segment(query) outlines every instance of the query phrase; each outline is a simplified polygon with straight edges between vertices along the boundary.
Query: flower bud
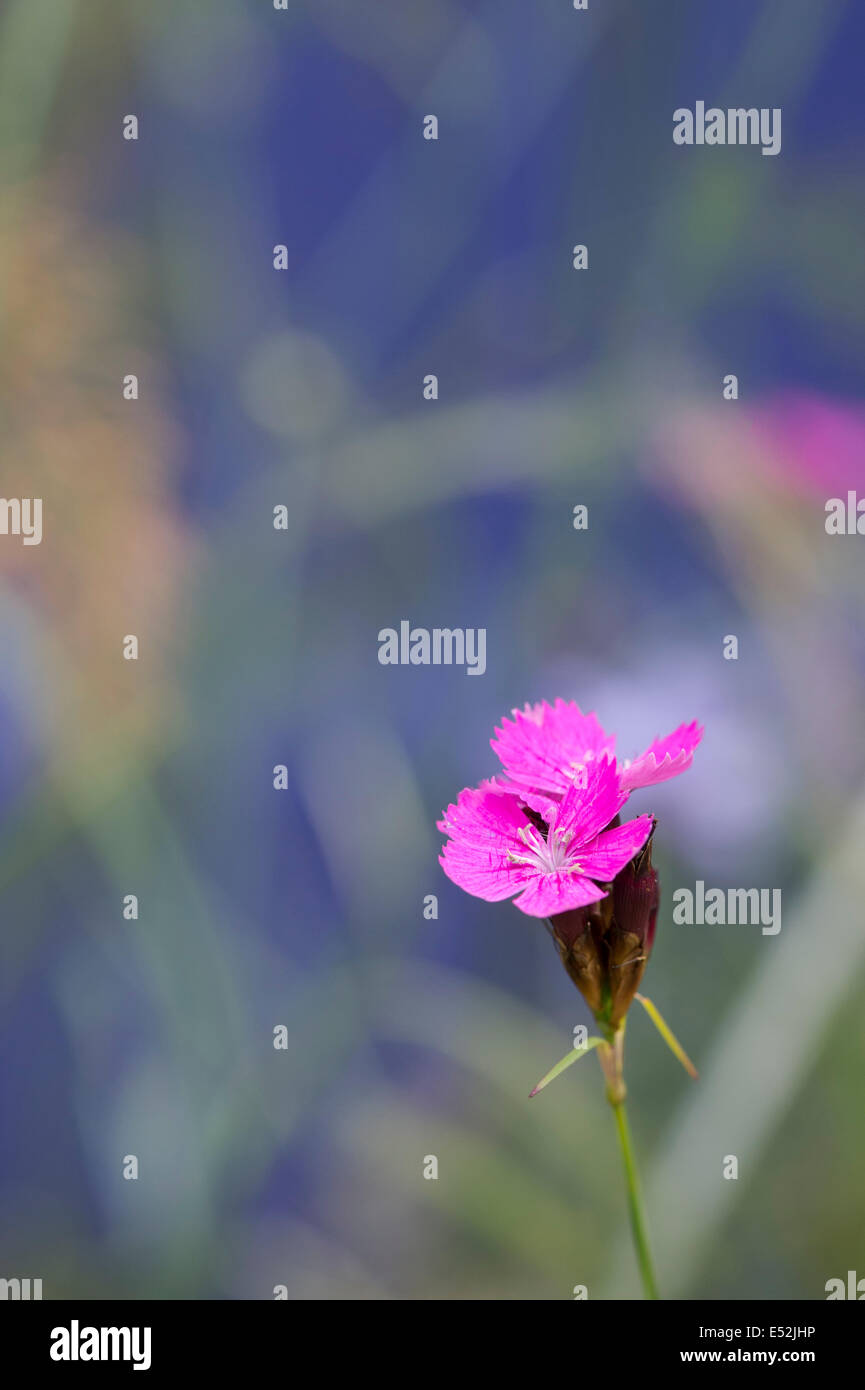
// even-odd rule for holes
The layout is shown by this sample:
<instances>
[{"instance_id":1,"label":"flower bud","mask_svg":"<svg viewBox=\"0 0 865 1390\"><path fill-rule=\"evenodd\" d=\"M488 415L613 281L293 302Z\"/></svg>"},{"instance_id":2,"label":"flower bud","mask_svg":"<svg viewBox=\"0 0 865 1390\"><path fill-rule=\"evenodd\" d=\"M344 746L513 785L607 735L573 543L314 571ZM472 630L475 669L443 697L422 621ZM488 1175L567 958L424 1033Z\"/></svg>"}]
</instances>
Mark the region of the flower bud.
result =
<instances>
[{"instance_id":1,"label":"flower bud","mask_svg":"<svg viewBox=\"0 0 865 1390\"><path fill-rule=\"evenodd\" d=\"M640 982L653 943L659 902L658 876L650 861L655 822L652 833L642 850L615 878L605 898L586 907L555 915L550 919L553 935L565 968L592 1011L599 1025L610 1035L616 1032L625 1016Z\"/></svg>"}]
</instances>

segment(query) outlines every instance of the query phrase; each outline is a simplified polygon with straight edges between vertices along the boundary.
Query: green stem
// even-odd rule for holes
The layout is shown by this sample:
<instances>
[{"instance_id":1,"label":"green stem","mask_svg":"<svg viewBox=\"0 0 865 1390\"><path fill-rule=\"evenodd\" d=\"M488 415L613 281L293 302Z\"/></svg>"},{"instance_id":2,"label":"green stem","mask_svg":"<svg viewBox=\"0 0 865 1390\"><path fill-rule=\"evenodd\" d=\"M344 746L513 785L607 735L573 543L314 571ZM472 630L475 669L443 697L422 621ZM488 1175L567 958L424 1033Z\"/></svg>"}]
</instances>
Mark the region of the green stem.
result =
<instances>
[{"instance_id":1,"label":"green stem","mask_svg":"<svg viewBox=\"0 0 865 1390\"><path fill-rule=\"evenodd\" d=\"M644 1211L628 1122L623 1099L616 1100L610 1099L616 1120L617 1130L624 1162L631 1226L646 1299L653 1300L659 1299L648 1241Z\"/></svg>"}]
</instances>

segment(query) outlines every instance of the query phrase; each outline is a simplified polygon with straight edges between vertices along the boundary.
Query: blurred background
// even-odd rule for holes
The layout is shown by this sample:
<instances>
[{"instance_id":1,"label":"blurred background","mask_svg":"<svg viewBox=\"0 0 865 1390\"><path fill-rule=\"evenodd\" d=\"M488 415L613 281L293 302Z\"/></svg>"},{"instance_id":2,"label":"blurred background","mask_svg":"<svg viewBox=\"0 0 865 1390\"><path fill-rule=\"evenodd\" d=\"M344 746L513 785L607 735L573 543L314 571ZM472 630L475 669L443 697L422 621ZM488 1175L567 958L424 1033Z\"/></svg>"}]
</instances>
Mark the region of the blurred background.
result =
<instances>
[{"instance_id":1,"label":"blurred background","mask_svg":"<svg viewBox=\"0 0 865 1390\"><path fill-rule=\"evenodd\" d=\"M498 770L488 741L500 717L527 700L573 698L616 731L625 756L692 717L707 727L693 770L630 803L655 812L664 908L644 985L702 1071L692 1084L641 1013L628 1026L627 1077L662 1292L681 1299L823 1299L826 1280L865 1269L862 1066L865 1037L865 586L865 540L825 534L825 500L865 486L863 7L834 0L727 0L727 4L474 0L213 0L4 0L0 9L0 412L3 496L44 498L42 545L0 535L0 1275L43 1279L45 1297L271 1298L278 1284L294 1299L555 1299L639 1297L613 1125L593 1058L529 1103L527 1093L589 1019L541 924L457 891L440 872L435 819L460 789ZM672 111L696 103L783 108L782 152L673 145ZM710 886L782 888L783 929L674 927L671 891L700 879ZM377 633L400 623L487 629L487 669L380 666ZM439 116L439 141L422 139L424 115ZM574 244L589 246L589 270L572 269ZM122 660L122 637L135 633L140 660ZM138 115L139 140L121 138L125 115ZM738 374L739 400L722 399L726 374ZM724 1156L738 1156L739 1180L722 1179ZM139 376L139 400L123 400L126 374ZM739 660L722 659L725 636L738 636Z\"/></svg>"}]
</instances>

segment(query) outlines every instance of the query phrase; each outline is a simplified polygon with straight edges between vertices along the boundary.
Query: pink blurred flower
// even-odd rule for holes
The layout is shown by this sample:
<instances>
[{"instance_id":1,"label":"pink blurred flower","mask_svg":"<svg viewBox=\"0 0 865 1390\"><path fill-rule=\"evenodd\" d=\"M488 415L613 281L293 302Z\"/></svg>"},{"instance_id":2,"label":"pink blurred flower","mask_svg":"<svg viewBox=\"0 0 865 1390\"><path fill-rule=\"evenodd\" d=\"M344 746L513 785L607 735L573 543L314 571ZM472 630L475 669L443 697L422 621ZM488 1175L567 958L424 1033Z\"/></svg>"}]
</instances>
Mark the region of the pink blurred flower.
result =
<instances>
[{"instance_id":1,"label":"pink blurred flower","mask_svg":"<svg viewBox=\"0 0 865 1390\"><path fill-rule=\"evenodd\" d=\"M594 713L584 714L576 703L557 699L552 706L545 701L513 711L513 720L503 719L491 744L515 788L558 798L566 793L582 770L604 755L614 757L615 736L606 733ZM704 729L694 721L680 726L665 738L655 739L639 757L618 764L619 786L625 793L665 781L689 768Z\"/></svg>"},{"instance_id":2,"label":"pink blurred flower","mask_svg":"<svg viewBox=\"0 0 865 1390\"><path fill-rule=\"evenodd\" d=\"M604 899L608 893L598 884L608 884L640 852L652 832L653 818L645 814L626 824L608 829L628 797L615 761L601 745L594 746L595 755L565 777L558 802L530 794L527 801L511 786L490 781L475 789L466 788L444 814L438 828L449 837L439 861L448 877L465 891L491 902L515 897L515 906L530 916L545 918ZM546 762L547 787L553 779L554 764ZM603 735L595 720L594 730Z\"/></svg>"},{"instance_id":3,"label":"pink blurred flower","mask_svg":"<svg viewBox=\"0 0 865 1390\"><path fill-rule=\"evenodd\" d=\"M861 488L865 482L865 410L860 403L837 401L808 392L788 392L769 400L751 411L749 417L753 430L764 446L772 467L787 482L810 494L824 495L826 491L843 495L850 489Z\"/></svg>"},{"instance_id":4,"label":"pink blurred flower","mask_svg":"<svg viewBox=\"0 0 865 1390\"><path fill-rule=\"evenodd\" d=\"M667 483L672 501L694 507L698 512L741 532L744 523L764 524L764 506L776 507L784 498L810 506L813 499L865 488L865 407L860 402L838 400L811 392L789 391L774 395L733 413L723 406L697 408L682 405L659 427L651 457L651 473Z\"/></svg>"}]
</instances>

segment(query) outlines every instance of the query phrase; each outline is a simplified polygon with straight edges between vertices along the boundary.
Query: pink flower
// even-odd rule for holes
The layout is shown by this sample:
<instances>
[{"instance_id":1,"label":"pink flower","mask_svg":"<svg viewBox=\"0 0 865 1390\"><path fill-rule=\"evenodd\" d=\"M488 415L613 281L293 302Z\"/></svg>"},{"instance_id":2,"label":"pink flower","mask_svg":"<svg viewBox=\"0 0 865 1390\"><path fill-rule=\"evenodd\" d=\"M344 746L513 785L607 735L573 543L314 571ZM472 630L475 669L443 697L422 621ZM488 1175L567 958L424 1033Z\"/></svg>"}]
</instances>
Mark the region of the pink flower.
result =
<instances>
[{"instance_id":1,"label":"pink flower","mask_svg":"<svg viewBox=\"0 0 865 1390\"><path fill-rule=\"evenodd\" d=\"M530 916L545 918L601 900L608 895L599 884L609 884L643 847L652 832L653 818L645 814L624 825L607 830L628 797L613 760L603 751L599 757L585 760L581 769L565 779L560 801L532 797L534 808L514 793L514 788L494 781L461 792L456 805L449 806L438 828L449 837L439 861L448 877L467 892L491 902L515 897L515 906Z\"/></svg>"},{"instance_id":2,"label":"pink flower","mask_svg":"<svg viewBox=\"0 0 865 1390\"><path fill-rule=\"evenodd\" d=\"M603 756L614 757L615 736L606 733L593 713L584 715L576 703L557 699L552 706L545 701L513 711L513 720L503 719L491 744L515 788L557 798L564 795L584 769ZM619 786L625 793L664 781L690 768L694 752L703 735L703 728L695 722L680 726L664 739L655 739L637 759L623 761L618 768Z\"/></svg>"},{"instance_id":3,"label":"pink flower","mask_svg":"<svg viewBox=\"0 0 865 1390\"><path fill-rule=\"evenodd\" d=\"M860 489L865 481L865 409L859 404L837 401L811 393L787 392L752 410L747 418L767 450L769 467L787 483L798 484L802 492L824 496L828 492L843 496L849 488Z\"/></svg>"},{"instance_id":4,"label":"pink flower","mask_svg":"<svg viewBox=\"0 0 865 1390\"><path fill-rule=\"evenodd\" d=\"M682 724L663 739L656 738L640 756L633 760L625 760L620 769L620 783L626 790L631 791L665 781L688 769L692 765L694 753L702 738L704 730L695 720L688 724Z\"/></svg>"}]
</instances>

